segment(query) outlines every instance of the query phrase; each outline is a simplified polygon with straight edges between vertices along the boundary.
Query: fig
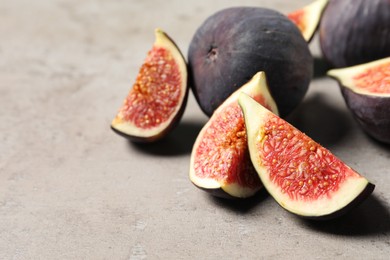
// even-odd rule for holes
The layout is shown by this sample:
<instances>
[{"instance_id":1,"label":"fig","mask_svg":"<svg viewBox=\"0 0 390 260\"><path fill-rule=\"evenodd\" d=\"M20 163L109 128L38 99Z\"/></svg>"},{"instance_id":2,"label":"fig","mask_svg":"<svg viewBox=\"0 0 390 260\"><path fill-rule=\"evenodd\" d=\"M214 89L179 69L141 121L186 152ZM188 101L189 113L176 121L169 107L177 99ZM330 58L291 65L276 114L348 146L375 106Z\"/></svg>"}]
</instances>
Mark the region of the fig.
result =
<instances>
[{"instance_id":1,"label":"fig","mask_svg":"<svg viewBox=\"0 0 390 260\"><path fill-rule=\"evenodd\" d=\"M189 89L188 84L188 77L187 66L184 57L175 42L161 29L157 28L155 31L155 41L152 47L149 51L140 69L135 82L124 101L116 116L111 123L111 128L117 133L137 142L154 142L166 136L179 122L183 114L187 102Z\"/></svg>"},{"instance_id":2,"label":"fig","mask_svg":"<svg viewBox=\"0 0 390 260\"><path fill-rule=\"evenodd\" d=\"M320 24L320 44L323 56L331 66L338 68L351 66L365 63L390 56L390 0L331 0L324 11Z\"/></svg>"},{"instance_id":3,"label":"fig","mask_svg":"<svg viewBox=\"0 0 390 260\"><path fill-rule=\"evenodd\" d=\"M328 71L328 75L336 79L339 83L342 94L349 109L358 123L366 133L379 141L390 144L390 57L366 63L345 68L335 69Z\"/></svg>"},{"instance_id":4,"label":"fig","mask_svg":"<svg viewBox=\"0 0 390 260\"><path fill-rule=\"evenodd\" d=\"M300 103L307 91L313 72L313 58L306 42L296 25L284 15L274 10L257 7L232 7L218 11L205 20L201 26L197 29L190 43L188 54L188 60L190 84L195 97L202 110L206 115L211 116L215 109L221 105L225 99L250 79L255 74L260 70L266 73L271 94L275 101L282 116L286 116Z\"/></svg>"},{"instance_id":5,"label":"fig","mask_svg":"<svg viewBox=\"0 0 390 260\"><path fill-rule=\"evenodd\" d=\"M311 3L299 9L294 11L287 14L288 18L296 24L300 30L304 38L309 43L312 39L319 26L320 21L324 10L329 0L316 0Z\"/></svg>"},{"instance_id":6,"label":"fig","mask_svg":"<svg viewBox=\"0 0 390 260\"><path fill-rule=\"evenodd\" d=\"M263 187L250 159L247 145L243 114L237 102L240 91L246 93L275 113L278 111L275 103L269 92L264 72L258 72L251 80L240 88L224 101L217 109L199 133L192 150L191 157L189 178L194 185L216 196L226 198L246 198L253 195Z\"/></svg>"},{"instance_id":7,"label":"fig","mask_svg":"<svg viewBox=\"0 0 390 260\"><path fill-rule=\"evenodd\" d=\"M278 203L282 207L288 211L303 217L315 219L329 219L341 215L365 199L373 190L375 186L364 177L348 166L328 150L300 131L283 119L266 109L260 104L242 92L239 97L239 104L243 111L247 135L248 146L251 160L265 188Z\"/></svg>"}]
</instances>

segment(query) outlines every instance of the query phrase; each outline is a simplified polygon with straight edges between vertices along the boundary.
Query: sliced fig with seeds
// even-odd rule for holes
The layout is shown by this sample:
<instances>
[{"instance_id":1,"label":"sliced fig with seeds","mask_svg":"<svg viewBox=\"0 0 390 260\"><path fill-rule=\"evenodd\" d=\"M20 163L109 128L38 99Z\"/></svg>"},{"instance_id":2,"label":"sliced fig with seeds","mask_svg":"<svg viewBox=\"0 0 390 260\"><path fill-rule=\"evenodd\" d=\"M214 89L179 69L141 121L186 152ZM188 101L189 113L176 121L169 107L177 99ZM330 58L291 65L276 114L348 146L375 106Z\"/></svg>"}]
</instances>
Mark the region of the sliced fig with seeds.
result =
<instances>
[{"instance_id":1,"label":"sliced fig with seeds","mask_svg":"<svg viewBox=\"0 0 390 260\"><path fill-rule=\"evenodd\" d=\"M341 215L366 198L373 191L374 187L369 181L344 163L329 151L287 122L271 112L247 95L242 93L239 98L239 102L244 114L249 151L252 162L264 186L275 200L288 211L307 218L327 219Z\"/></svg>"},{"instance_id":2,"label":"sliced fig with seeds","mask_svg":"<svg viewBox=\"0 0 390 260\"><path fill-rule=\"evenodd\" d=\"M259 72L246 84L241 87L219 106L206 124L199 133L192 150L189 176L193 184L200 188L209 192L218 197L233 198L245 198L254 195L262 186L259 178L250 160L247 145L246 134L242 112L237 101L240 92L246 93L275 113L279 113L274 101L270 94L266 80L265 72Z\"/></svg>"},{"instance_id":3,"label":"sliced fig with seeds","mask_svg":"<svg viewBox=\"0 0 390 260\"><path fill-rule=\"evenodd\" d=\"M160 139L164 137L177 125L183 114L187 102L188 92L189 88L187 82L188 75L186 62L181 52L178 47L174 42L165 32L160 29L155 29L155 41L139 71L136 81L125 99L121 108L111 124L112 129L119 134L123 135L133 141L144 142L152 142Z\"/></svg>"},{"instance_id":4,"label":"sliced fig with seeds","mask_svg":"<svg viewBox=\"0 0 390 260\"><path fill-rule=\"evenodd\" d=\"M294 11L287 14L288 18L294 22L300 30L304 38L308 42L310 42L315 34L319 26L323 11L324 11L327 5L329 0L316 0L300 9Z\"/></svg>"},{"instance_id":5,"label":"sliced fig with seeds","mask_svg":"<svg viewBox=\"0 0 390 260\"><path fill-rule=\"evenodd\" d=\"M328 75L338 80L342 94L349 109L363 130L376 139L382 142L390 144L390 57L355 66L339 69L335 69L328 71Z\"/></svg>"}]
</instances>

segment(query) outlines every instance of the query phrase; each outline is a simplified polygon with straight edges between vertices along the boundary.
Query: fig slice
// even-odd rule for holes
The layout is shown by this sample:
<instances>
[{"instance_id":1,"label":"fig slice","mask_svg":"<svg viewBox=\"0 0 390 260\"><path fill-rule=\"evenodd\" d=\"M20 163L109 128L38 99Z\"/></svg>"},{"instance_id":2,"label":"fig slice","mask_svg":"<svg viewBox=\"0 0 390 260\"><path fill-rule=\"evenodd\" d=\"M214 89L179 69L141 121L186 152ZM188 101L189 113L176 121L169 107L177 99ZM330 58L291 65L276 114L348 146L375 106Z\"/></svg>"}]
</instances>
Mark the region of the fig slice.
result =
<instances>
[{"instance_id":1,"label":"fig slice","mask_svg":"<svg viewBox=\"0 0 390 260\"><path fill-rule=\"evenodd\" d=\"M327 74L338 81L340 86L341 91L347 106L358 123L364 131L377 140L386 143L390 144L390 57L362 64L344 68L330 70Z\"/></svg>"},{"instance_id":2,"label":"fig slice","mask_svg":"<svg viewBox=\"0 0 390 260\"><path fill-rule=\"evenodd\" d=\"M111 128L119 134L129 138L130 140L140 142L152 142L160 139L166 136L179 122L184 112L187 101L189 89L187 82L188 75L186 62L180 50L173 40L161 29L157 28L155 31L155 41L139 71L135 82L124 101L122 106L111 124Z\"/></svg>"},{"instance_id":3,"label":"fig slice","mask_svg":"<svg viewBox=\"0 0 390 260\"><path fill-rule=\"evenodd\" d=\"M279 113L275 102L270 94L264 72L259 72L253 76L251 80L242 86L230 96L218 107L205 125L201 130L194 144L191 155L189 177L194 185L218 197L229 198L246 198L253 195L263 187L260 180L250 160L247 144L243 115L237 101L240 92L246 93L275 113Z\"/></svg>"},{"instance_id":4,"label":"fig slice","mask_svg":"<svg viewBox=\"0 0 390 260\"><path fill-rule=\"evenodd\" d=\"M329 0L315 0L309 4L299 9L289 13L287 15L288 18L295 23L300 30L304 38L309 43L312 39L319 26L322 15L327 5Z\"/></svg>"},{"instance_id":5,"label":"fig slice","mask_svg":"<svg viewBox=\"0 0 390 260\"><path fill-rule=\"evenodd\" d=\"M375 186L366 179L344 163L329 151L287 122L271 112L243 92L239 97L239 102L244 114L250 158L264 186L270 194L282 207L288 211L307 218L320 219L327 219L341 215L366 198L373 190Z\"/></svg>"}]
</instances>

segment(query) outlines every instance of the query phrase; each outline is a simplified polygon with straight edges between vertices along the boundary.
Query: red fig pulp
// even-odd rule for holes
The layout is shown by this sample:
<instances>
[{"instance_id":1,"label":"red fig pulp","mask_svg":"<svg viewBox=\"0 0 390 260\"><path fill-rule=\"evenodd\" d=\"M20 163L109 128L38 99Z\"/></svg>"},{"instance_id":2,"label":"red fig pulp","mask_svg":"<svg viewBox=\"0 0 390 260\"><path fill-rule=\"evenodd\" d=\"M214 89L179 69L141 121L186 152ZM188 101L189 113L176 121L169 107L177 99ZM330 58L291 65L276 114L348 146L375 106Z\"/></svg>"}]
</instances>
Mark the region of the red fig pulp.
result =
<instances>
[{"instance_id":1,"label":"red fig pulp","mask_svg":"<svg viewBox=\"0 0 390 260\"><path fill-rule=\"evenodd\" d=\"M337 216L363 200L373 191L374 187L368 180L349 167L329 151L304 134L287 122L265 108L247 95L241 94L239 98L239 102L244 114L249 151L252 162L264 186L275 200L285 209L295 214L310 218L329 218Z\"/></svg>"},{"instance_id":2,"label":"red fig pulp","mask_svg":"<svg viewBox=\"0 0 390 260\"><path fill-rule=\"evenodd\" d=\"M197 138L192 150L190 168L190 179L196 186L210 192L215 195L221 197L228 197L245 198L254 195L262 186L259 178L250 160L247 144L246 134L243 115L237 101L240 92L246 93L276 113L278 110L269 92L264 72L259 72L246 84L233 93L214 113L207 123L202 129Z\"/></svg>"},{"instance_id":3,"label":"red fig pulp","mask_svg":"<svg viewBox=\"0 0 390 260\"><path fill-rule=\"evenodd\" d=\"M185 61L179 49L170 37L160 29L156 29L155 33L156 37L155 43L149 52L139 72L135 83L125 99L121 108L111 124L112 129L134 141L150 142L158 140L166 135L176 126L182 115L187 101L188 92L187 79L187 69Z\"/></svg>"},{"instance_id":4,"label":"red fig pulp","mask_svg":"<svg viewBox=\"0 0 390 260\"><path fill-rule=\"evenodd\" d=\"M371 136L379 141L390 144L390 57L358 65L340 69L329 70L328 75L338 80L342 94L350 111L363 130Z\"/></svg>"},{"instance_id":5,"label":"red fig pulp","mask_svg":"<svg viewBox=\"0 0 390 260\"><path fill-rule=\"evenodd\" d=\"M300 9L294 11L287 14L288 18L294 22L300 30L304 38L308 42L310 42L318 28L323 12L327 5L329 0L316 0L311 3L307 5Z\"/></svg>"}]
</instances>

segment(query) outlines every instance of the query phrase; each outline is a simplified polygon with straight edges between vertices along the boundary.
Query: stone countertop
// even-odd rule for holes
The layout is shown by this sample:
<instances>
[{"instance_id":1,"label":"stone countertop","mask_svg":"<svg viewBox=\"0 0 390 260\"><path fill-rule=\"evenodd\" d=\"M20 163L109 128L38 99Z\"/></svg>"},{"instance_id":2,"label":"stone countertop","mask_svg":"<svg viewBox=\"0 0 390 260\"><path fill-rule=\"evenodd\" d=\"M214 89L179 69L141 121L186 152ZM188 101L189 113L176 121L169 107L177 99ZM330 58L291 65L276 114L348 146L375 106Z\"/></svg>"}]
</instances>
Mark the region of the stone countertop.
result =
<instances>
[{"instance_id":1,"label":"stone countertop","mask_svg":"<svg viewBox=\"0 0 390 260\"><path fill-rule=\"evenodd\" d=\"M249 200L232 202L214 198L194 187L188 179L190 152L198 132L207 120L198 107L192 94L180 125L163 141L150 145L136 145L110 131L110 123L136 77L138 69L154 40L153 29L160 26L173 37L185 54L193 33L203 20L217 10L233 5L254 5L274 8L287 13L311 1L196 1L70 0L15 0L0 2L0 220L0 259L214 259L218 257L230 259L386 259L390 253L390 148L371 139L359 128L346 107L336 82L324 76L326 70L320 57L318 37L309 45L316 59L316 73L304 101L289 118L291 122L330 150L377 185L373 195L358 207L339 219L324 222L308 221L291 214L281 208L264 192Z\"/></svg>"}]
</instances>

